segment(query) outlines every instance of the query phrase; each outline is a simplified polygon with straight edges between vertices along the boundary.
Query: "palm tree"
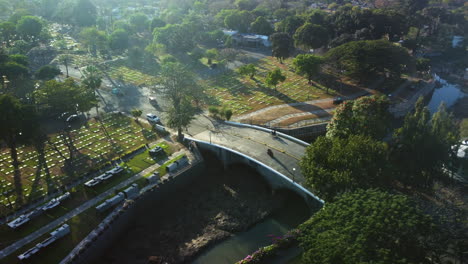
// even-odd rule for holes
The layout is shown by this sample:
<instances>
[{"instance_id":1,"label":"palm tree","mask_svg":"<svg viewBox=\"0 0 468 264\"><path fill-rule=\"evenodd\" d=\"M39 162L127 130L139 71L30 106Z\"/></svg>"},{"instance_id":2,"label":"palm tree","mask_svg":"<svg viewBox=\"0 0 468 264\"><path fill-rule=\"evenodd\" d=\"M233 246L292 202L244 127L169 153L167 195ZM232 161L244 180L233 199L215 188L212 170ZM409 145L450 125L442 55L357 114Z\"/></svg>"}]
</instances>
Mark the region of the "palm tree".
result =
<instances>
[{"instance_id":1,"label":"palm tree","mask_svg":"<svg viewBox=\"0 0 468 264\"><path fill-rule=\"evenodd\" d=\"M102 76L97 67L91 65L91 66L86 67L86 68L83 72L82 81L82 85L92 90L96 95L98 90L102 83ZM98 112L98 104L96 104L96 112Z\"/></svg>"},{"instance_id":2,"label":"palm tree","mask_svg":"<svg viewBox=\"0 0 468 264\"><path fill-rule=\"evenodd\" d=\"M68 54L63 54L59 56L58 61L63 64L66 68L66 75L67 79L69 77L69 73L68 66L71 61L72 61L72 57Z\"/></svg>"}]
</instances>

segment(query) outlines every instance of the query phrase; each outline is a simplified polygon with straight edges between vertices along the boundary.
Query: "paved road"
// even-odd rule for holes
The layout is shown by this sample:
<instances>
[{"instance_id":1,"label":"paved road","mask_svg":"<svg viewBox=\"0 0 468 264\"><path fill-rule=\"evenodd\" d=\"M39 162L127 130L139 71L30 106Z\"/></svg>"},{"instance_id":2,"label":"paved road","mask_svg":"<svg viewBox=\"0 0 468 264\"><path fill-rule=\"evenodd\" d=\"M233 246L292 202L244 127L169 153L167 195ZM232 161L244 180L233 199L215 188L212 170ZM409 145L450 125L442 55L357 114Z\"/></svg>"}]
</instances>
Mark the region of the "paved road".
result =
<instances>
[{"instance_id":1,"label":"paved road","mask_svg":"<svg viewBox=\"0 0 468 264\"><path fill-rule=\"evenodd\" d=\"M281 137L274 137L269 133L254 129L234 126L212 120L204 116L199 116L188 130L188 134L195 138L227 147L233 149L249 156L267 165L288 177L302 184L304 180L299 168L299 162L305 152L305 147L297 143ZM270 157L267 153L267 149L271 149L274 157Z\"/></svg>"},{"instance_id":2,"label":"paved road","mask_svg":"<svg viewBox=\"0 0 468 264\"><path fill-rule=\"evenodd\" d=\"M105 192L88 201L64 215L39 229L27 236L26 236L0 251L0 259L1 259L9 255L31 242L43 235L51 231L58 226L75 216L94 206L99 203L107 197L112 194L117 190L129 185L140 178L149 173L159 168L160 164L156 164L151 166L139 173L133 176L113 187L109 189ZM173 158L185 151L178 151L180 152L173 153L168 159ZM25 251L28 249L24 249Z\"/></svg>"}]
</instances>

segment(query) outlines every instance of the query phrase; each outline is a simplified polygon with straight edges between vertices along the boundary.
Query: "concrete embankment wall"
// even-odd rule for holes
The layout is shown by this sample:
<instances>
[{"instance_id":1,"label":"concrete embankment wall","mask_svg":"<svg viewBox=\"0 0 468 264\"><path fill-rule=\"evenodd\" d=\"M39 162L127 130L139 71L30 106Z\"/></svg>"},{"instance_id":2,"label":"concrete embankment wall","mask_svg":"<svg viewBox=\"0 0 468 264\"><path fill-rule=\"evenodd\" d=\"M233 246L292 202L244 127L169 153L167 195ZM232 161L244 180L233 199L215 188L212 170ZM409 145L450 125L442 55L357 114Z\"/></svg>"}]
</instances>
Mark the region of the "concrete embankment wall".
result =
<instances>
[{"instance_id":1,"label":"concrete embankment wall","mask_svg":"<svg viewBox=\"0 0 468 264\"><path fill-rule=\"evenodd\" d=\"M205 163L200 159L189 166L185 168L153 187L142 193L133 200L128 200L122 205L117 208L95 229L65 258L61 262L61 264L69 263L78 264L87 264L92 263L105 252L105 250L114 243L118 243L117 239L128 227L132 223L135 216L142 215L150 208L155 209L167 199L171 199L171 196L188 187L205 169Z\"/></svg>"},{"instance_id":2,"label":"concrete embankment wall","mask_svg":"<svg viewBox=\"0 0 468 264\"><path fill-rule=\"evenodd\" d=\"M191 138L186 138L186 140L190 140L196 142L198 147L203 150L209 151L213 153L218 157L225 167L238 163L245 164L255 169L268 183L273 191L281 189L287 189L296 193L304 199L311 209L312 208L321 207L324 203L324 201L302 186L289 178L270 167L248 156L236 151L223 146Z\"/></svg>"}]
</instances>

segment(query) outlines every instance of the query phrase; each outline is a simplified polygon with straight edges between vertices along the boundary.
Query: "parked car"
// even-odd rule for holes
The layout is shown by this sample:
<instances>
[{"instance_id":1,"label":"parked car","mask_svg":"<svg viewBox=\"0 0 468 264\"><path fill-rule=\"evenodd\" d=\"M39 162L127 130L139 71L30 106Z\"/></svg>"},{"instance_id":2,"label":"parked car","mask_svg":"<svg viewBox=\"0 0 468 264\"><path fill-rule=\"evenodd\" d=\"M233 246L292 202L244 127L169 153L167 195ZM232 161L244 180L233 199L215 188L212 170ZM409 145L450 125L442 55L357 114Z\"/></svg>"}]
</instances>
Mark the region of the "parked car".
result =
<instances>
[{"instance_id":1,"label":"parked car","mask_svg":"<svg viewBox=\"0 0 468 264\"><path fill-rule=\"evenodd\" d=\"M154 114L150 113L149 112L146 116L146 118L149 122L158 123L160 122L160 118Z\"/></svg>"},{"instance_id":2,"label":"parked car","mask_svg":"<svg viewBox=\"0 0 468 264\"><path fill-rule=\"evenodd\" d=\"M159 154L161 154L165 151L159 146L157 146L155 147L150 150L149 149L149 153L151 156L155 156Z\"/></svg>"},{"instance_id":3,"label":"parked car","mask_svg":"<svg viewBox=\"0 0 468 264\"><path fill-rule=\"evenodd\" d=\"M150 104L157 104L157 102L156 97L149 97L149 100Z\"/></svg>"},{"instance_id":4,"label":"parked car","mask_svg":"<svg viewBox=\"0 0 468 264\"><path fill-rule=\"evenodd\" d=\"M339 97L336 97L335 99L334 97L333 104L337 105L343 103L343 98Z\"/></svg>"}]
</instances>

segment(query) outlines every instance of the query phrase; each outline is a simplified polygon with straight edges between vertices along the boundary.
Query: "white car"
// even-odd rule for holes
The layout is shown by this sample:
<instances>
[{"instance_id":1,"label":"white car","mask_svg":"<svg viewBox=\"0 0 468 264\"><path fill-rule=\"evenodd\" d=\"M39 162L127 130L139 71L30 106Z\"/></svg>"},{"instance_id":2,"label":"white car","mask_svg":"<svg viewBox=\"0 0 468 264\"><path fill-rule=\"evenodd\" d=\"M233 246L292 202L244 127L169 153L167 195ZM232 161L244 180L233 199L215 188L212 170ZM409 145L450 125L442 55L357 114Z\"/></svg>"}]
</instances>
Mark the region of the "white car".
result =
<instances>
[{"instance_id":1,"label":"white car","mask_svg":"<svg viewBox=\"0 0 468 264\"><path fill-rule=\"evenodd\" d=\"M150 122L156 123L160 122L160 118L154 114L153 114L150 113L146 115L146 119Z\"/></svg>"}]
</instances>

